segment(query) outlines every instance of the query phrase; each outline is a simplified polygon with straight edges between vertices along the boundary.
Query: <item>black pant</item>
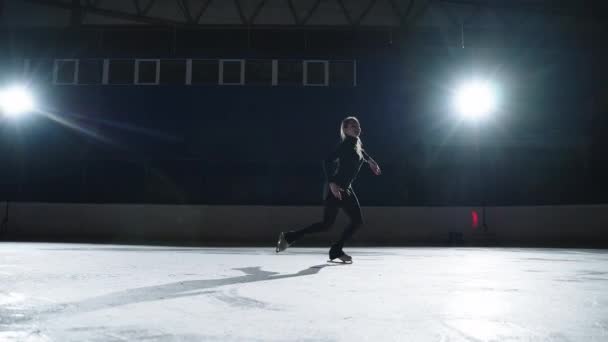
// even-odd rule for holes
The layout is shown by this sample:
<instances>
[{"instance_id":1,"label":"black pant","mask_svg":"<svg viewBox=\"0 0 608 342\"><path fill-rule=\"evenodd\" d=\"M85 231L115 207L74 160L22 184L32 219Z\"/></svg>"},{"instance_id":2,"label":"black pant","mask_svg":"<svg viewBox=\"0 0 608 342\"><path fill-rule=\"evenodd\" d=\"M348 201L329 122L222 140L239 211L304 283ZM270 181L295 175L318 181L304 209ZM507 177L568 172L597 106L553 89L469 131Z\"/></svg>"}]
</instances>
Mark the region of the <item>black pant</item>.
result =
<instances>
[{"instance_id":1,"label":"black pant","mask_svg":"<svg viewBox=\"0 0 608 342\"><path fill-rule=\"evenodd\" d=\"M345 228L339 240L331 246L329 253L330 259L335 259L343 254L342 249L345 243L356 231L363 223L359 202L353 190L350 187L341 192L342 196L341 200L337 199L329 190L326 197L323 218L323 222L318 222L299 230L287 232L285 237L288 243L292 243L304 235L328 231L335 222L339 209L342 208L349 217L350 221L349 225Z\"/></svg>"}]
</instances>

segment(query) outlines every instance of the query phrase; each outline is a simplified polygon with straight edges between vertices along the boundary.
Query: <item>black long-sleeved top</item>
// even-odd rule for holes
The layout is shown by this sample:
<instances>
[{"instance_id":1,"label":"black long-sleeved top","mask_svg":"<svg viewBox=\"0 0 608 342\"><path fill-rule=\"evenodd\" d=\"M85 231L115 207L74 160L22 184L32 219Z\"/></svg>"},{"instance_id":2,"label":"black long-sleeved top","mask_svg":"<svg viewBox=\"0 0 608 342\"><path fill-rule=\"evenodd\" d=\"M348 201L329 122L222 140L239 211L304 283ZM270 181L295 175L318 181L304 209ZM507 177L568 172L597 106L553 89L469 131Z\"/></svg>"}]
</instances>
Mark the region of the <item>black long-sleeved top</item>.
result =
<instances>
[{"instance_id":1,"label":"black long-sleeved top","mask_svg":"<svg viewBox=\"0 0 608 342\"><path fill-rule=\"evenodd\" d=\"M349 187L356 178L363 163L369 161L370 157L362 149L362 157L359 156L356 151L356 146L358 139L350 136L346 136L345 140L339 143L335 149L330 153L324 161L324 170L328 182L333 182L345 189Z\"/></svg>"}]
</instances>

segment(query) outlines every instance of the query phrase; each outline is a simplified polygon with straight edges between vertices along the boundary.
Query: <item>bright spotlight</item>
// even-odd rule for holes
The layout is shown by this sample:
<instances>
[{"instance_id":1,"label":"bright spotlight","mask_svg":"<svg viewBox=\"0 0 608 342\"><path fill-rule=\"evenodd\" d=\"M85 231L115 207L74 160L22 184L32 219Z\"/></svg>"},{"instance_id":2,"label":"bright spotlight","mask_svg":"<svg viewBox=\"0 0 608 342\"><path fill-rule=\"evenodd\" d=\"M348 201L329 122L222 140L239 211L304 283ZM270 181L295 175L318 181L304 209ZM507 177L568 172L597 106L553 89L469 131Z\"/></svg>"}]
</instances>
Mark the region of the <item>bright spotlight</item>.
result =
<instances>
[{"instance_id":1,"label":"bright spotlight","mask_svg":"<svg viewBox=\"0 0 608 342\"><path fill-rule=\"evenodd\" d=\"M0 112L5 115L11 117L15 117L30 111L34 108L34 101L29 91L25 87L19 86L14 86L0 90Z\"/></svg>"},{"instance_id":2,"label":"bright spotlight","mask_svg":"<svg viewBox=\"0 0 608 342\"><path fill-rule=\"evenodd\" d=\"M476 81L461 86L455 94L454 104L460 115L467 119L476 119L485 117L496 108L496 99L493 87L488 82Z\"/></svg>"}]
</instances>

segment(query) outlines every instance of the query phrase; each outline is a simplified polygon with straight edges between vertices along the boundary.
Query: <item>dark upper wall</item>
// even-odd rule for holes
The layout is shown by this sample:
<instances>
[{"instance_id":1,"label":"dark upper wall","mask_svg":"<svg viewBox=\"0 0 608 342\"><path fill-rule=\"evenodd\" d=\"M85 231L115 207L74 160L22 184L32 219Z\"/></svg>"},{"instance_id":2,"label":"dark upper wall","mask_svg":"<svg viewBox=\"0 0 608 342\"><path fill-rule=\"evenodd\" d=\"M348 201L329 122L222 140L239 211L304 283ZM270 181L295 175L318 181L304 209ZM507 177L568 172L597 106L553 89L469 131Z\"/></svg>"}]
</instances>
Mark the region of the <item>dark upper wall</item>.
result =
<instances>
[{"instance_id":1,"label":"dark upper wall","mask_svg":"<svg viewBox=\"0 0 608 342\"><path fill-rule=\"evenodd\" d=\"M0 56L29 58L44 57L63 58L80 57L103 58L113 57L144 58L180 58L211 57L222 58L227 56L280 58L291 57L305 58L318 56L340 58L350 58L354 56L367 55L390 48L389 53L393 54L398 51L431 47L451 50L466 49L539 49L570 53L590 51L605 50L605 46L601 43L606 37L605 31L581 28L562 30L547 25L533 29L523 26L515 26L507 30L503 29L459 27L371 28L260 28L245 29L241 27L227 28L191 28L177 29L157 27L126 27L38 28L12 28L0 26Z\"/></svg>"},{"instance_id":2,"label":"dark upper wall","mask_svg":"<svg viewBox=\"0 0 608 342\"><path fill-rule=\"evenodd\" d=\"M230 58L347 59L357 60L357 87L250 86L56 86L33 80L45 109L70 120L103 138L96 138L40 117L2 127L3 192L14 198L46 201L287 204L316 204L321 196L322 178L320 160L337 140L338 123L345 115L354 114L362 119L365 146L384 167L385 175L375 180L364 169L358 187L367 204L388 205L392 204L437 205L479 203L483 187L490 202L500 204L576 203L603 200L590 195L595 187L589 173L588 136L602 106L596 102L606 72L600 48L585 47L586 42L572 41L558 49L555 40L518 36L502 46L482 35L468 40L466 49L454 44L453 32L421 32L398 35L381 30L347 31L279 31L249 32L241 30L209 31L180 31L173 43L163 38L168 31L98 30L94 31L4 31L5 58L31 58L38 61L69 57L105 58L168 57ZM505 90L504 106L497 120L482 130L485 155L483 181L491 185L482 186L471 128L450 121L449 97L451 84L474 69L497 77ZM580 44L579 49L570 49L569 44Z\"/></svg>"}]
</instances>

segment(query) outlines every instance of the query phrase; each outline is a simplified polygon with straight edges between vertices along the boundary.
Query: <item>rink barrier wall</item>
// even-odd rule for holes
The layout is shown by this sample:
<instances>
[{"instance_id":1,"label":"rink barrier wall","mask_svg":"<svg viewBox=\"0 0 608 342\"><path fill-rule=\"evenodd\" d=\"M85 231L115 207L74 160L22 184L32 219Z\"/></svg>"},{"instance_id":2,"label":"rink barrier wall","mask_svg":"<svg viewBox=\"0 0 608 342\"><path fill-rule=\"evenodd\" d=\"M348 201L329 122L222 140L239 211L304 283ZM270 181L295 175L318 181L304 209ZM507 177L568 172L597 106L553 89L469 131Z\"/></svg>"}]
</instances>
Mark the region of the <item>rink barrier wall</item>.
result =
<instances>
[{"instance_id":1,"label":"rink barrier wall","mask_svg":"<svg viewBox=\"0 0 608 342\"><path fill-rule=\"evenodd\" d=\"M222 206L188 205L86 204L34 203L10 202L7 225L3 228L4 240L77 240L125 242L189 243L204 245L272 245L279 231L300 228L321 219L322 207L310 206ZM477 245L594 246L603 247L608 246L608 205L509 207L487 207L486 211L487 233L482 230L482 209L477 207L363 207L364 225L353 239L352 245ZM302 245L324 245L339 235L348 220L341 212L331 232L308 237L297 244ZM478 226L474 228L472 210L478 213ZM2 205L0 217L5 218L5 201Z\"/></svg>"}]
</instances>

